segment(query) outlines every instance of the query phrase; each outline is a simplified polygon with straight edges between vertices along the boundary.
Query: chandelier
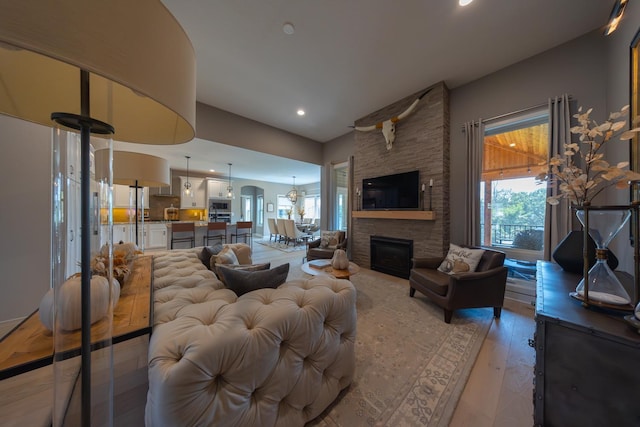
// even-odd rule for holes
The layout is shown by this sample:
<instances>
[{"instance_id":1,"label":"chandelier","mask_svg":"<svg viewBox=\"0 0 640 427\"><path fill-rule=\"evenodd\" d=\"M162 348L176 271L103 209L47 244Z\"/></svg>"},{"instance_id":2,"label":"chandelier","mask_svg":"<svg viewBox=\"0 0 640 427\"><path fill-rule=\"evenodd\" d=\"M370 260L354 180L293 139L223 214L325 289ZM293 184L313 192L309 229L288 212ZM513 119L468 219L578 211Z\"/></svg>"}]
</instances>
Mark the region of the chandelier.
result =
<instances>
[{"instance_id":1,"label":"chandelier","mask_svg":"<svg viewBox=\"0 0 640 427\"><path fill-rule=\"evenodd\" d=\"M192 186L189 180L189 162L190 156L184 156L187 160L187 173L186 180L184 184L184 195L187 196L193 196L191 189Z\"/></svg>"},{"instance_id":2,"label":"chandelier","mask_svg":"<svg viewBox=\"0 0 640 427\"><path fill-rule=\"evenodd\" d=\"M287 193L286 196L291 202L293 204L295 204L297 201L298 197L298 193L295 186L295 176L293 176L293 186L292 190Z\"/></svg>"},{"instance_id":3,"label":"chandelier","mask_svg":"<svg viewBox=\"0 0 640 427\"><path fill-rule=\"evenodd\" d=\"M231 184L231 169L232 163L228 163L229 169L228 183L227 192L227 198L233 198L233 188Z\"/></svg>"}]
</instances>

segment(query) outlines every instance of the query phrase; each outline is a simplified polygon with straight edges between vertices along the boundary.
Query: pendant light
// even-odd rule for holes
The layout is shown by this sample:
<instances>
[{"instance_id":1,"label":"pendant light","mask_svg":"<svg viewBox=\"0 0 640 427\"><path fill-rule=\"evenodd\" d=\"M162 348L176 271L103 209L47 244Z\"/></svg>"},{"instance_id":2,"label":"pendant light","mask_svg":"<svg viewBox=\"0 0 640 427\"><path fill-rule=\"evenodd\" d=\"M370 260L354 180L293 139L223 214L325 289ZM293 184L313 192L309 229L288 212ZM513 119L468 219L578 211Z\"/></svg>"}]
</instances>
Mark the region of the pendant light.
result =
<instances>
[{"instance_id":1,"label":"pendant light","mask_svg":"<svg viewBox=\"0 0 640 427\"><path fill-rule=\"evenodd\" d=\"M295 176L293 176L293 186L292 190L287 193L286 197L290 200L292 204L296 204L298 196L298 193L295 186Z\"/></svg>"},{"instance_id":2,"label":"pendant light","mask_svg":"<svg viewBox=\"0 0 640 427\"><path fill-rule=\"evenodd\" d=\"M232 163L228 163L229 169L228 181L227 194L227 198L231 198L230 199L234 197L233 192L233 188L231 184L231 169Z\"/></svg>"},{"instance_id":3,"label":"pendant light","mask_svg":"<svg viewBox=\"0 0 640 427\"><path fill-rule=\"evenodd\" d=\"M193 197L193 193L191 190L192 185L191 184L189 180L189 162L190 156L184 156L187 160L187 172L186 181L184 184L184 190L183 192L184 196L189 197Z\"/></svg>"}]
</instances>

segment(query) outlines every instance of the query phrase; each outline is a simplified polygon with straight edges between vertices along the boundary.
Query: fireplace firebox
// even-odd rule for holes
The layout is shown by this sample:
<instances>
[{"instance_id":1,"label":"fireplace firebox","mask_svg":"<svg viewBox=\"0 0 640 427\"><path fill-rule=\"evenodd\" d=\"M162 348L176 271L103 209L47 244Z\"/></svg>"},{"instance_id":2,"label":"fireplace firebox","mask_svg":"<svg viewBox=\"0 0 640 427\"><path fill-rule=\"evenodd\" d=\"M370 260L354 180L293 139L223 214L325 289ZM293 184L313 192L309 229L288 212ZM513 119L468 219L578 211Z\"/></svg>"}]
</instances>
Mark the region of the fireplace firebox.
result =
<instances>
[{"instance_id":1,"label":"fireplace firebox","mask_svg":"<svg viewBox=\"0 0 640 427\"><path fill-rule=\"evenodd\" d=\"M411 260L413 256L413 240L402 239L379 236L370 236L370 251L371 269L377 271L399 277L404 278L409 278L411 266Z\"/></svg>"}]
</instances>

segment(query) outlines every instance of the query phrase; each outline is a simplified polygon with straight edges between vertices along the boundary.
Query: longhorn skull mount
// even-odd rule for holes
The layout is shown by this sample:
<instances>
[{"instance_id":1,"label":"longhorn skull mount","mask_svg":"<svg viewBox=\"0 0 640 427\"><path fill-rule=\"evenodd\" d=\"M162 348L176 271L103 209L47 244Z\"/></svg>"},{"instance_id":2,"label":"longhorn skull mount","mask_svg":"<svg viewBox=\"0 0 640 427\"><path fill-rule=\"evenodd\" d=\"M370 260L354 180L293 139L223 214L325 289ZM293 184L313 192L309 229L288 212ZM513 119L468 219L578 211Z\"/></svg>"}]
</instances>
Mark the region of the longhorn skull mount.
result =
<instances>
[{"instance_id":1,"label":"longhorn skull mount","mask_svg":"<svg viewBox=\"0 0 640 427\"><path fill-rule=\"evenodd\" d=\"M386 142L386 146L387 150L391 150L392 147L395 140L395 124L409 115L415 108L421 99L434 88L430 88L422 94L404 111L398 115L389 119L370 126L350 126L358 131L367 132L377 129L381 129Z\"/></svg>"}]
</instances>

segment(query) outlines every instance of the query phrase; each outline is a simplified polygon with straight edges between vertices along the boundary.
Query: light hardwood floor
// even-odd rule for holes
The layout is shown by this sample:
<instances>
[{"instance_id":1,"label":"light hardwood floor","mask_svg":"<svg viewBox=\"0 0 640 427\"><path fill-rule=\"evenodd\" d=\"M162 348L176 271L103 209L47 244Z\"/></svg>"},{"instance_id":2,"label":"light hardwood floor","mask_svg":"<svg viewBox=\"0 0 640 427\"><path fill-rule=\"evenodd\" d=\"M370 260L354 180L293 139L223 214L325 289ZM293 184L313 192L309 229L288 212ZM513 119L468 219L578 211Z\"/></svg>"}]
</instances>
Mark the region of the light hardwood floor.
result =
<instances>
[{"instance_id":1,"label":"light hardwood floor","mask_svg":"<svg viewBox=\"0 0 640 427\"><path fill-rule=\"evenodd\" d=\"M534 350L528 346L528 339L532 338L535 325L533 318L534 310L532 306L506 299L501 319L495 319L485 340L449 426L458 427L510 427L531 426L533 422L532 413ZM114 346L115 383L114 390L115 426L143 426L147 387L146 366L146 356L148 348L148 337L140 337ZM0 426L33 426L46 425L52 401L52 367L47 367L0 382ZM271 262L272 266L290 263L292 273L298 274L305 251L283 252L253 242L253 259L256 263Z\"/></svg>"}]
</instances>

